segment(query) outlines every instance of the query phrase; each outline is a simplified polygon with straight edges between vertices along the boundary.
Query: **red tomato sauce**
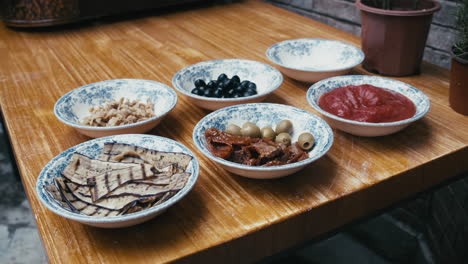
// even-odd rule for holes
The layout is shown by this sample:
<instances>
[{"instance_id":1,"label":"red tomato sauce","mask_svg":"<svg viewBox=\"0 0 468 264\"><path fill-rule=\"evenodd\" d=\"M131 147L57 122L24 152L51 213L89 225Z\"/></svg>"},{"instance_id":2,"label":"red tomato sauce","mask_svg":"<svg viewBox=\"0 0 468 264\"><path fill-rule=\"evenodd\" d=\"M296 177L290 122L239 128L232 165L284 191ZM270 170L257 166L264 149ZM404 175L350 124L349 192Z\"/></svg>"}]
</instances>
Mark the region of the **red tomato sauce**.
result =
<instances>
[{"instance_id":1,"label":"red tomato sauce","mask_svg":"<svg viewBox=\"0 0 468 264\"><path fill-rule=\"evenodd\" d=\"M412 101L400 93L390 90L366 84L362 85L350 85L337 88L320 96L318 104L323 110L340 117L346 119L363 122L377 123L398 121L410 118L416 113L416 107Z\"/></svg>"}]
</instances>

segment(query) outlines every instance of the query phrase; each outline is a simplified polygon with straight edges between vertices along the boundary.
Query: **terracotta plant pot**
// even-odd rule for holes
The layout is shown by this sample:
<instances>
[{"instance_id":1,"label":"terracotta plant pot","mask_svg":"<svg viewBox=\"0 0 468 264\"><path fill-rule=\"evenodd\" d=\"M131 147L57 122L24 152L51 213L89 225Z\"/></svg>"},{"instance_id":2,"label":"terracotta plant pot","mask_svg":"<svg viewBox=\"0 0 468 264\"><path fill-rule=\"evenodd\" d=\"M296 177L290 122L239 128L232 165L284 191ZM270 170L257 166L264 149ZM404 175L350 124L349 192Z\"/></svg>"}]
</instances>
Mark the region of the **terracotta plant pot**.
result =
<instances>
[{"instance_id":1,"label":"terracotta plant pot","mask_svg":"<svg viewBox=\"0 0 468 264\"><path fill-rule=\"evenodd\" d=\"M371 7L371 0L356 0L356 6L361 9L362 27L362 48L366 57L362 65L366 70L384 75L395 76L405 76L419 73L425 46L432 18L432 14L440 9L440 3L430 0L423 0L420 4L421 10L410 10L413 1L392 1L394 10L387 10Z\"/></svg>"},{"instance_id":2,"label":"terracotta plant pot","mask_svg":"<svg viewBox=\"0 0 468 264\"><path fill-rule=\"evenodd\" d=\"M452 109L457 112L464 115L468 115L468 61L457 57L453 57L452 61L450 83L449 98L449 102Z\"/></svg>"}]
</instances>

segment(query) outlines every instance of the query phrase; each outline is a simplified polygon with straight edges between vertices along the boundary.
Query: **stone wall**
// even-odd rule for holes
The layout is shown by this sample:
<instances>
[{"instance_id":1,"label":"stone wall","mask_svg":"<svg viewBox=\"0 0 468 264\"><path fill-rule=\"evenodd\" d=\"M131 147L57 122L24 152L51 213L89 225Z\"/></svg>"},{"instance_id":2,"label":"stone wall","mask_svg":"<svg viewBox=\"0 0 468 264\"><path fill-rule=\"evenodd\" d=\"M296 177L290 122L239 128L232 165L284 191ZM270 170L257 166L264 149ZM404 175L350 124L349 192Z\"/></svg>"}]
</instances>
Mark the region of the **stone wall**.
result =
<instances>
[{"instance_id":1,"label":"stone wall","mask_svg":"<svg viewBox=\"0 0 468 264\"><path fill-rule=\"evenodd\" d=\"M360 25L360 10L354 6L354 0L262 0L264 1L286 9L321 22L351 33L359 36L361 28ZM446 68L450 68L450 49L455 40L456 32L454 28L456 8L457 8L456 0L438 0L442 7L442 9L434 15L432 24L425 51L424 60L428 61Z\"/></svg>"}]
</instances>

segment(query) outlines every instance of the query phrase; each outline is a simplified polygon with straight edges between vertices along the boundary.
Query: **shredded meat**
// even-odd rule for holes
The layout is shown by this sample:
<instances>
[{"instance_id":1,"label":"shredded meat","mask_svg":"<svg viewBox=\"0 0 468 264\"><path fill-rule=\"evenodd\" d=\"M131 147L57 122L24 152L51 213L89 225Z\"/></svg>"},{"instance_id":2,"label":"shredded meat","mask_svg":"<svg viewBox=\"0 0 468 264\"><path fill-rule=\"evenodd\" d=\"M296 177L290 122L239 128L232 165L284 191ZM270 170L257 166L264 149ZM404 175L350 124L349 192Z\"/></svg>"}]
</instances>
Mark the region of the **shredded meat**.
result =
<instances>
[{"instance_id":1,"label":"shredded meat","mask_svg":"<svg viewBox=\"0 0 468 264\"><path fill-rule=\"evenodd\" d=\"M274 166L287 164L297 162L308 158L308 154L300 149L300 147L296 144L286 147L285 145L276 143L268 139L263 139L232 135L214 128L210 128L205 131L205 135L209 151L216 156L230 161L246 165L257 166Z\"/></svg>"},{"instance_id":2,"label":"shredded meat","mask_svg":"<svg viewBox=\"0 0 468 264\"><path fill-rule=\"evenodd\" d=\"M118 101L108 102L102 106L92 107L88 111L92 114L83 119L82 124L91 126L104 127L117 126L135 123L145 120L154 116L154 104L148 97L147 104L142 103L137 100L132 100L121 98Z\"/></svg>"}]
</instances>

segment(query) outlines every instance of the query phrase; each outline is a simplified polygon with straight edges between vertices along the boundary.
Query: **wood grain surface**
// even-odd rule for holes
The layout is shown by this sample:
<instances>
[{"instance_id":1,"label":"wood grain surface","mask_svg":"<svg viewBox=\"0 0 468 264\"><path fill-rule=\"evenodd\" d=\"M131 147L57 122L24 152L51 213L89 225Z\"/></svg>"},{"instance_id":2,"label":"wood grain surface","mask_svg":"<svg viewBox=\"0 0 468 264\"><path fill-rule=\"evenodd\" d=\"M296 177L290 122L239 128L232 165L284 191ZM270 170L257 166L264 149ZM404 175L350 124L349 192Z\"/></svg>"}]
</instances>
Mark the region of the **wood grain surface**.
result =
<instances>
[{"instance_id":1,"label":"wood grain surface","mask_svg":"<svg viewBox=\"0 0 468 264\"><path fill-rule=\"evenodd\" d=\"M452 177L468 168L468 118L452 111L448 105L448 71L425 63L420 75L397 79L416 86L429 96L432 106L428 115L399 133L381 138L362 138L335 131L335 143L328 154L297 174L277 180L251 180L228 173L198 152L190 135L196 123L209 112L191 105L180 93L178 106L150 133L176 139L196 152L201 164L200 178L195 187L183 200L155 219L135 227L111 230L89 227L53 214L40 204L35 193L36 178L45 164L52 158L66 149L89 139L58 121L53 114L54 103L65 93L82 85L114 78L137 78L154 80L170 85L173 75L183 67L205 60L228 58L245 58L269 63L264 54L270 45L283 40L295 38L319 38L336 39L360 46L359 38L306 18L258 1L244 1L234 4L198 8L191 10L109 22L91 23L52 30L18 31L0 27L0 104L21 176L33 210L44 245L51 263L165 263L169 262L192 263L242 263L254 261L312 238L390 205ZM316 113L307 103L305 93L309 86L285 77L284 84L266 101L291 105ZM353 74L369 74L360 67Z\"/></svg>"}]
</instances>

